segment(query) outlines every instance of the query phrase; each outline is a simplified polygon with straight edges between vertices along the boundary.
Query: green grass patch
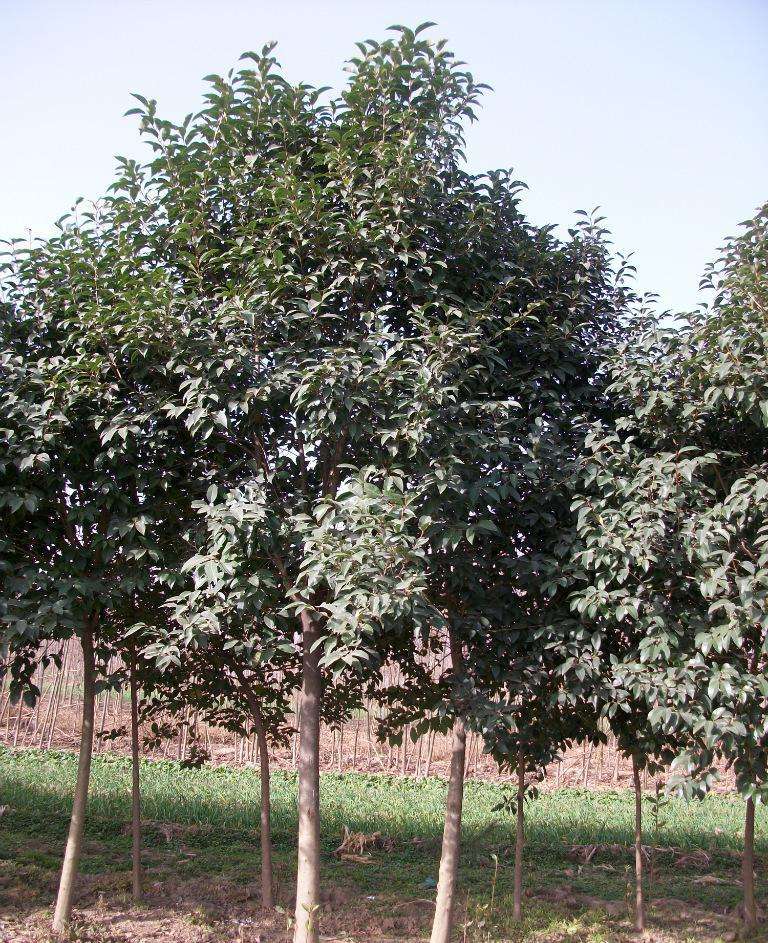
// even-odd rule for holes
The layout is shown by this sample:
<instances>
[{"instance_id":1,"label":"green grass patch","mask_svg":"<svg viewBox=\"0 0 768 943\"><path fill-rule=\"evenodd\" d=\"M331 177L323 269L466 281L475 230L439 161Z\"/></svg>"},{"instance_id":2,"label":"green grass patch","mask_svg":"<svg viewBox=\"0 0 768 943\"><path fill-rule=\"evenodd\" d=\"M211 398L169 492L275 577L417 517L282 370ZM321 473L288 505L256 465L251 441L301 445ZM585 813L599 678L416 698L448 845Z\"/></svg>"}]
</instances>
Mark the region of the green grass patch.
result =
<instances>
[{"instance_id":1,"label":"green grass patch","mask_svg":"<svg viewBox=\"0 0 768 943\"><path fill-rule=\"evenodd\" d=\"M386 911L394 901L428 897L437 872L446 784L437 778L419 780L356 774L325 773L321 785L321 815L325 881L330 887L350 887L355 895ZM175 761L145 761L142 765L143 818L155 823L145 829L145 855L148 872L188 879L211 877L246 885L258 877L259 771L216 766L184 771ZM572 894L622 902L627 895L632 863L633 796L627 791L601 792L565 789L543 793L526 807L525 883L531 895L528 918L550 905L540 896L564 886ZM672 850L658 854L653 897L677 899L723 911L739 902L739 861L744 805L737 797L711 796L699 802L670 801L658 844ZM22 869L28 881L44 884L55 876L65 840L77 762L74 753L0 749L0 803L9 807L0 821L0 859ZM470 781L466 788L461 882L469 921L489 924L488 901L495 874L494 920L505 920L511 908L513 820L497 808L506 794L504 784ZM119 874L129 869L130 764L127 758L102 754L94 757L82 871L89 875ZM292 879L296 821L296 776L277 770L273 776L273 828L279 879L287 897ZM345 825L355 831L378 831L394 840L394 851L375 853L371 864L354 867L331 856ZM768 809L758 807L756 845L759 856L768 851ZM586 939L600 939L601 916L581 916ZM572 846L599 845L587 864ZM763 867L758 868L759 892L766 895ZM698 859L686 853L704 850L708 857ZM163 832L162 822L179 827ZM576 920L550 914L551 920Z\"/></svg>"}]
</instances>

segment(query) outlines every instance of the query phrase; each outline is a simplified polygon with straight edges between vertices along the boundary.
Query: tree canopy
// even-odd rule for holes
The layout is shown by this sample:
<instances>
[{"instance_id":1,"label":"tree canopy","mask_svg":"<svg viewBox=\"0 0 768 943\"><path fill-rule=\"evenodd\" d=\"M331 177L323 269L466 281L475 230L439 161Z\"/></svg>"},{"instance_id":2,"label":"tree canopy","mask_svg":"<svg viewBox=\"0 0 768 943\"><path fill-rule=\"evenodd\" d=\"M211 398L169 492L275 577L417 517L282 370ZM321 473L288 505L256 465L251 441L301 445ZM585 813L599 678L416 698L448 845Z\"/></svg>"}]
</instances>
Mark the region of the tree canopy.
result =
<instances>
[{"instance_id":1,"label":"tree canopy","mask_svg":"<svg viewBox=\"0 0 768 943\"><path fill-rule=\"evenodd\" d=\"M152 156L145 162L121 158L108 194L62 218L53 239L9 245L0 313L0 607L2 656L12 675L12 693L34 700L33 671L47 641L79 636L85 653L86 691L78 791L56 923L68 923L87 792L94 685L109 682L109 656L126 657L134 686L175 711L191 705L224 725L256 729L262 761L262 854L269 855L267 738L286 736L290 699L300 692L299 829L295 943L315 943L319 933L319 728L321 717L342 723L369 690L388 703L381 736L453 728L454 748L433 943L447 943L451 932L467 728L477 731L502 766L517 769L520 805L527 771L538 775L572 740L600 741L611 728L636 768L672 763L677 785L689 793L712 786L717 758L733 764L744 796L768 798L765 656L768 647L766 502L768 207L762 208L705 274L712 303L673 322L652 314L631 289L632 265L612 249L602 216L584 213L566 233L528 221L520 206L524 186L510 170L468 171L463 136L485 89L424 26L360 44L341 93L286 80L269 44L224 76L209 75L202 109L177 123L161 117L155 100L139 95L133 113ZM427 667L425 654L441 649L451 657L439 675ZM383 685L387 664L399 666L398 684ZM271 902L271 879L263 875L263 901Z\"/></svg>"}]
</instances>

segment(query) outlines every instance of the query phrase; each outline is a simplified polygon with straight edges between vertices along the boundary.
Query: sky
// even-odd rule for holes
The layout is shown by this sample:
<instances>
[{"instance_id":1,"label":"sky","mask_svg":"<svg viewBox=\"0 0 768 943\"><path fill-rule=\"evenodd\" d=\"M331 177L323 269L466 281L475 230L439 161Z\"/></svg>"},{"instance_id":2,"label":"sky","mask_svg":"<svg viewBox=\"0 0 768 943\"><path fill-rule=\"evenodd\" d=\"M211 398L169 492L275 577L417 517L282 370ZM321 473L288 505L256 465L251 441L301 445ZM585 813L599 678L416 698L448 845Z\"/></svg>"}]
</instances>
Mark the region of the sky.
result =
<instances>
[{"instance_id":1,"label":"sky","mask_svg":"<svg viewBox=\"0 0 768 943\"><path fill-rule=\"evenodd\" d=\"M618 250L633 253L639 290L657 292L663 309L687 310L699 303L698 280L722 241L768 197L768 0L460 0L356 0L94 0L0 0L3 51L0 55L0 237L45 235L77 197L98 198L112 179L116 155L146 157L137 137L135 119L123 117L134 91L158 99L160 114L176 120L200 107L204 74L226 72L243 52L278 40L277 53L288 79L339 88L345 81L344 62L356 53L355 40L385 37L393 22L413 26L429 20L438 23L429 35L445 39L478 79L493 86L468 137L467 158L472 170L511 166L529 188L522 205L533 222L571 225L574 211L600 206Z\"/></svg>"}]
</instances>

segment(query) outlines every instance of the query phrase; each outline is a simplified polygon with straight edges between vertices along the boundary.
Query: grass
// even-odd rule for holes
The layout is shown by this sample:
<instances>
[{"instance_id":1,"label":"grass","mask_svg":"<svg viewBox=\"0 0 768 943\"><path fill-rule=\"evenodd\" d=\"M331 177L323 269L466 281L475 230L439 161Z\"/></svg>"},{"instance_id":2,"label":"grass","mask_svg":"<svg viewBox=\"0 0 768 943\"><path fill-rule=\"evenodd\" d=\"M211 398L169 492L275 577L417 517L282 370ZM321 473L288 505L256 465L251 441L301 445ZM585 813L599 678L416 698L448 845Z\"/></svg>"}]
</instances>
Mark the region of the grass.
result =
<instances>
[{"instance_id":1,"label":"grass","mask_svg":"<svg viewBox=\"0 0 768 943\"><path fill-rule=\"evenodd\" d=\"M622 903L627 896L633 821L633 797L625 791L599 793L573 789L545 792L527 806L526 885L530 894L524 928L510 928L514 823L508 813L496 809L506 794L503 784L469 781L466 789L461 882L468 939L498 939L494 934L512 933L514 939L535 939L544 926L552 939L598 941L611 939L613 921L589 903L593 899ZM446 785L442 780L327 773L322 776L321 813L325 884L345 889L345 901L363 901L373 915L391 914L396 903L429 897L436 877ZM144 762L142 770L143 817L155 823L174 823L181 827L169 834L153 825L145 829L148 879L193 881L211 877L245 887L258 879L259 784L257 770L216 767L185 771L175 762ZM13 751L0 748L0 803L9 807L0 821L0 859L42 895L49 893L63 852L77 758L68 752ZM736 907L740 898L739 873L743 804L734 797L712 796L690 804L675 799L666 807L659 845L680 850L659 854L653 896L721 912ZM82 873L103 877L124 875L129 866L130 840L124 829L130 814L128 759L107 754L95 756ZM296 779L292 773L276 772L273 778L273 830L280 885L286 904L290 895L296 822ZM345 825L354 831L381 832L395 841L393 851L376 853L371 865L351 866L331 856ZM756 842L758 857L768 851L768 809L758 807ZM572 846L600 845L586 865ZM758 892L764 900L767 891L763 869L758 870ZM681 930L671 940L704 939ZM706 850L708 858L694 859L687 852ZM490 887L496 880L493 913L490 909Z\"/></svg>"}]
</instances>

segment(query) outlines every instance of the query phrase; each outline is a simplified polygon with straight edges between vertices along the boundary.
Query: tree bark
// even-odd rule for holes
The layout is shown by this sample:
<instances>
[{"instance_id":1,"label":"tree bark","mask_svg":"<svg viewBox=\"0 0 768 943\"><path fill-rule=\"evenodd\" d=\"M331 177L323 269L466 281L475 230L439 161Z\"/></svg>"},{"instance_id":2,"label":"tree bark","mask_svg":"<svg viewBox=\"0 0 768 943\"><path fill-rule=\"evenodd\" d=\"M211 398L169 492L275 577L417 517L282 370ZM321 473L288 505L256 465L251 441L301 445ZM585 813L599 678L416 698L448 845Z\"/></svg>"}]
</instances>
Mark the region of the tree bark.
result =
<instances>
[{"instance_id":1,"label":"tree bark","mask_svg":"<svg viewBox=\"0 0 768 943\"><path fill-rule=\"evenodd\" d=\"M263 718L258 700L240 674L249 705L255 729L259 755L260 785L260 837L261 859L261 898L263 907L270 910L274 907L271 826L271 787L268 745Z\"/></svg>"},{"instance_id":2,"label":"tree bark","mask_svg":"<svg viewBox=\"0 0 768 943\"><path fill-rule=\"evenodd\" d=\"M89 784L94 732L95 692L95 662L93 640L93 625L90 619L84 625L82 633L83 667L83 692L81 733L77 776L69 830L62 868L52 927L55 934L65 933L70 923L75 885L81 853Z\"/></svg>"},{"instance_id":3,"label":"tree bark","mask_svg":"<svg viewBox=\"0 0 768 943\"><path fill-rule=\"evenodd\" d=\"M522 918L522 880L524 832L525 768L525 757L521 747L518 756L517 780L516 832L514 871L513 912L513 920L519 922Z\"/></svg>"},{"instance_id":4,"label":"tree bark","mask_svg":"<svg viewBox=\"0 0 768 943\"><path fill-rule=\"evenodd\" d=\"M746 805L744 836L744 845L742 861L743 907L743 914L745 929L751 932L757 928L757 914L755 894L754 871L754 843L755 809L754 799L748 798Z\"/></svg>"},{"instance_id":5,"label":"tree bark","mask_svg":"<svg viewBox=\"0 0 768 943\"><path fill-rule=\"evenodd\" d=\"M466 744L466 729L462 718L457 718L453 727L453 738L449 780L444 829L436 899L435 914L429 943L449 943L452 931L455 905L455 892L460 850L461 824L463 799Z\"/></svg>"},{"instance_id":6,"label":"tree bark","mask_svg":"<svg viewBox=\"0 0 768 943\"><path fill-rule=\"evenodd\" d=\"M300 708L301 714L299 736L298 778L299 792L298 859L294 943L319 943L320 878L319 793L319 774L321 691L320 649L313 648L318 638L318 631L311 617L305 612L301 616L302 625L303 669Z\"/></svg>"},{"instance_id":7,"label":"tree bark","mask_svg":"<svg viewBox=\"0 0 768 943\"><path fill-rule=\"evenodd\" d=\"M270 910L274 907L273 884L272 846L271 835L271 805L269 756L267 739L260 711L258 721L254 717L259 753L260 775L260 834L261 856L261 885L262 907Z\"/></svg>"},{"instance_id":8,"label":"tree bark","mask_svg":"<svg viewBox=\"0 0 768 943\"><path fill-rule=\"evenodd\" d=\"M436 730L431 730L431 737L428 733L429 739L428 752L425 770L424 774L424 778L428 778L430 774L433 758L436 734Z\"/></svg>"},{"instance_id":9,"label":"tree bark","mask_svg":"<svg viewBox=\"0 0 768 943\"><path fill-rule=\"evenodd\" d=\"M140 762L138 707L138 686L136 672L135 653L129 669L131 741L132 771L131 805L132 811L131 823L132 845L132 892L134 902L140 902L142 894L141 836Z\"/></svg>"},{"instance_id":10,"label":"tree bark","mask_svg":"<svg viewBox=\"0 0 768 943\"><path fill-rule=\"evenodd\" d=\"M643 885L642 823L642 798L640 772L637 757L633 755L632 760L632 766L635 797L635 875L636 879L635 898L635 929L640 933L644 932L645 924L645 915Z\"/></svg>"},{"instance_id":11,"label":"tree bark","mask_svg":"<svg viewBox=\"0 0 768 943\"><path fill-rule=\"evenodd\" d=\"M466 728L463 718L459 716L454 722L452 734L452 748L443 838L434 917L430 943L449 943L452 932L455 908L456 884L459 863L464 780L466 761ZM464 657L461 643L449 629L449 642L453 674L460 676L464 673Z\"/></svg>"},{"instance_id":12,"label":"tree bark","mask_svg":"<svg viewBox=\"0 0 768 943\"><path fill-rule=\"evenodd\" d=\"M235 664L234 669L250 709L255 731L259 755L260 783L260 836L261 858L261 892L262 906L266 909L274 908L271 827L271 783L268 746L265 726L258 698L254 692L250 682L241 667Z\"/></svg>"}]
</instances>

